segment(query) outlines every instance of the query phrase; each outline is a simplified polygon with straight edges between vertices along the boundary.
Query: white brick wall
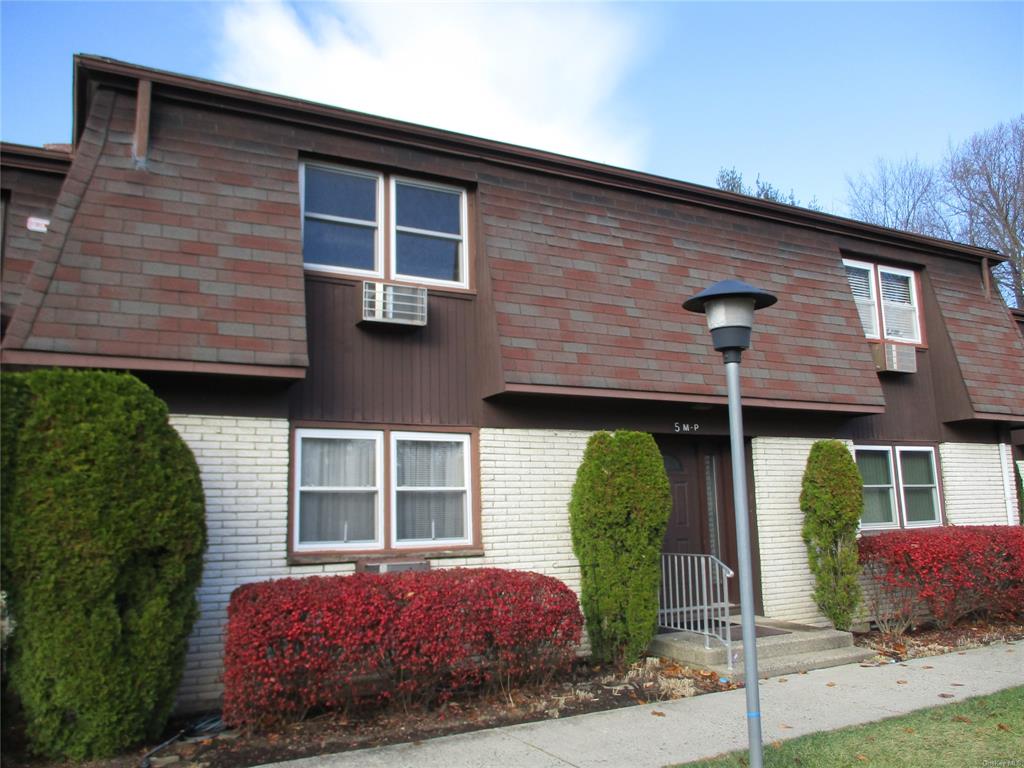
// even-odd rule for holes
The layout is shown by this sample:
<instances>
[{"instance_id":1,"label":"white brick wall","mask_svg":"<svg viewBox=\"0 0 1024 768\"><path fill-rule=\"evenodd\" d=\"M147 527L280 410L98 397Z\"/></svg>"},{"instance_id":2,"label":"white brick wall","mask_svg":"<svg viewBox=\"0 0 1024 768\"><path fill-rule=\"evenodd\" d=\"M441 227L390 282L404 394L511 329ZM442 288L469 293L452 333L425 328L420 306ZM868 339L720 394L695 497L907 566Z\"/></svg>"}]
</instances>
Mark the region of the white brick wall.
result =
<instances>
[{"instance_id":1,"label":"white brick wall","mask_svg":"<svg viewBox=\"0 0 1024 768\"><path fill-rule=\"evenodd\" d=\"M480 474L484 557L435 561L431 565L446 566L465 565L483 567L499 567L533 571L559 578L578 593L580 580L578 564L572 550L568 516L568 504L577 470L591 432L563 430L482 429L480 433Z\"/></svg>"},{"instance_id":2,"label":"white brick wall","mask_svg":"<svg viewBox=\"0 0 1024 768\"><path fill-rule=\"evenodd\" d=\"M353 571L353 565L290 566L286 564L289 454L289 426L286 419L199 416L174 414L170 420L197 457L206 498L208 541L202 583L197 593L200 613L189 642L189 653L177 703L181 711L218 707L221 694L222 652L226 609L231 592L240 584L272 578ZM579 592L579 569L571 547L567 507L575 475L590 432L569 431L484 429L480 436L481 525L485 557L435 559L431 567L490 566L536 571L559 578Z\"/></svg>"},{"instance_id":3,"label":"white brick wall","mask_svg":"<svg viewBox=\"0 0 1024 768\"><path fill-rule=\"evenodd\" d=\"M800 509L799 500L808 455L815 439L758 437L752 440L752 454L762 589L765 616L771 618L810 623L827 623L826 619L820 614L812 598L814 580L807 563L807 551L801 535L803 515Z\"/></svg>"},{"instance_id":4,"label":"white brick wall","mask_svg":"<svg viewBox=\"0 0 1024 768\"><path fill-rule=\"evenodd\" d=\"M1019 515L1010 447L1006 445L945 443L939 446L945 511L948 522L955 525L996 525L1017 524Z\"/></svg>"},{"instance_id":5,"label":"white brick wall","mask_svg":"<svg viewBox=\"0 0 1024 768\"><path fill-rule=\"evenodd\" d=\"M205 494L208 541L202 582L197 594L200 612L189 641L189 652L178 698L178 709L187 710L218 707L221 694L222 652L226 608L231 592L240 584L269 578L352 571L352 565L289 567L286 562L289 449L289 424L283 419L198 416L171 414L170 421L191 448L199 465Z\"/></svg>"}]
</instances>

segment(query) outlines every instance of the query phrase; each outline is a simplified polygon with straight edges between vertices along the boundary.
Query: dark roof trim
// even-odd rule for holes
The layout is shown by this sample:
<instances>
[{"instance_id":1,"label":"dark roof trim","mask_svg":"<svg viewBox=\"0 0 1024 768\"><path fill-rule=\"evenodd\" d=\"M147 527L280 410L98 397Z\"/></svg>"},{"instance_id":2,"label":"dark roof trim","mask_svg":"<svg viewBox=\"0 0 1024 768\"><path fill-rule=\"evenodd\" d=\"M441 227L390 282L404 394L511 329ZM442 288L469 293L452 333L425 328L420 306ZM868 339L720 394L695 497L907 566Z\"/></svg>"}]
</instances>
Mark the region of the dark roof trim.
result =
<instances>
[{"instance_id":1,"label":"dark roof trim","mask_svg":"<svg viewBox=\"0 0 1024 768\"><path fill-rule=\"evenodd\" d=\"M549 385L513 384L506 384L502 390L488 397L499 397L504 393L515 394L557 395L580 397L721 405L728 405L727 397L723 396L667 393L638 390L596 389L580 387ZM884 413L884 405L851 404L763 398L743 396L742 402L745 407L754 407L859 414L877 414Z\"/></svg>"},{"instance_id":2,"label":"dark roof trim","mask_svg":"<svg viewBox=\"0 0 1024 768\"><path fill-rule=\"evenodd\" d=\"M197 361L126 357L102 355L90 355L9 349L4 349L0 354L0 361L5 365L36 367L60 367L192 373L203 373L293 380L305 378L305 368L294 366L277 366L203 362Z\"/></svg>"},{"instance_id":3,"label":"dark roof trim","mask_svg":"<svg viewBox=\"0 0 1024 768\"><path fill-rule=\"evenodd\" d=\"M57 150L4 142L0 142L0 166L7 168L16 168L64 176L70 168L72 156L70 151Z\"/></svg>"},{"instance_id":4,"label":"dark roof trim","mask_svg":"<svg viewBox=\"0 0 1024 768\"><path fill-rule=\"evenodd\" d=\"M161 95L267 118L351 133L378 140L419 147L433 151L580 180L614 188L643 193L834 234L851 235L866 240L943 254L973 261L982 259L1005 260L995 251L901 231L711 188L552 153L399 121L271 93L134 65L103 57L79 54L75 56L74 79L74 136L77 143L87 115L87 101L95 87L102 83L131 90L138 79L150 80Z\"/></svg>"}]
</instances>

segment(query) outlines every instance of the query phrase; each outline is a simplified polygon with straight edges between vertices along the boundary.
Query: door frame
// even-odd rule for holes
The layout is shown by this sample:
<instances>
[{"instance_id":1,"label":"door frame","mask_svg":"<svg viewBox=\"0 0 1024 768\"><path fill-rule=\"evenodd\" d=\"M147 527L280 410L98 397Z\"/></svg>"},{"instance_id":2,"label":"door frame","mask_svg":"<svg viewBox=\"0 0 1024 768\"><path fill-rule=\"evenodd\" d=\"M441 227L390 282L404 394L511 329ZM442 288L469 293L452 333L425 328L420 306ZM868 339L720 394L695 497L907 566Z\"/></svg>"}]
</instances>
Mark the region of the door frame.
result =
<instances>
[{"instance_id":1,"label":"door frame","mask_svg":"<svg viewBox=\"0 0 1024 768\"><path fill-rule=\"evenodd\" d=\"M654 434L655 439L662 454L671 453L673 445L689 444L696 446L698 489L698 496L701 507L700 522L701 548L705 554L711 554L710 533L707 522L708 492L704 468L707 456L715 457L716 473L718 502L718 522L720 553L734 560L730 567L738 565L738 556L735 534L735 508L733 494L731 449L728 436L683 436L675 434ZM763 597L761 581L761 566L754 489L753 466L749 438L745 443L749 526L751 533L751 556L755 613L763 615ZM733 580L737 595L739 591L739 577L738 568ZM720 558L729 565L727 557Z\"/></svg>"}]
</instances>

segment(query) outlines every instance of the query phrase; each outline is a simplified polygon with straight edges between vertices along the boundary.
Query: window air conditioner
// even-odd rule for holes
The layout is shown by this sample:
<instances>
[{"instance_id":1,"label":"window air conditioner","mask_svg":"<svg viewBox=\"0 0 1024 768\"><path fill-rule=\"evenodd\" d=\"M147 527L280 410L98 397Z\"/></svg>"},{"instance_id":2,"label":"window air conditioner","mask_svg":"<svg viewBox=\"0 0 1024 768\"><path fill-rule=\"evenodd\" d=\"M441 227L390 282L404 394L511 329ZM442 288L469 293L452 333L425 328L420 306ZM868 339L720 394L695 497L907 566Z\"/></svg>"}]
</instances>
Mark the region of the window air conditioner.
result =
<instances>
[{"instance_id":1,"label":"window air conditioner","mask_svg":"<svg viewBox=\"0 0 1024 768\"><path fill-rule=\"evenodd\" d=\"M872 345L876 370L882 372L907 373L915 373L917 369L916 347L912 345L883 343Z\"/></svg>"},{"instance_id":2,"label":"window air conditioner","mask_svg":"<svg viewBox=\"0 0 1024 768\"><path fill-rule=\"evenodd\" d=\"M375 322L419 326L425 326L427 322L427 288L372 282L366 281L363 285L363 304L362 321L367 322Z\"/></svg>"}]
</instances>

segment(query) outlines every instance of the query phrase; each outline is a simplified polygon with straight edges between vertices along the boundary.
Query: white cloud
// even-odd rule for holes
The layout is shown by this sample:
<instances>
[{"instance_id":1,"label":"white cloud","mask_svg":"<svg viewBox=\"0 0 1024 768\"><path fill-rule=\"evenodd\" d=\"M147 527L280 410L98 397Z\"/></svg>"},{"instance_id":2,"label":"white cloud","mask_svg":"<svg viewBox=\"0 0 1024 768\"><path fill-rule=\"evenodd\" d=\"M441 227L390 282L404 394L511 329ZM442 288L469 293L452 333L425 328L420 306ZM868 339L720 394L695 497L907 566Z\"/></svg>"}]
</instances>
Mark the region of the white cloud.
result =
<instances>
[{"instance_id":1,"label":"white cloud","mask_svg":"<svg viewBox=\"0 0 1024 768\"><path fill-rule=\"evenodd\" d=\"M600 4L547 5L543 4L450 4L316 3L288 4L276 2L232 4L224 8L218 79L365 112L632 168L644 165L646 129L625 119L614 98L638 50L639 27L627 11Z\"/></svg>"}]
</instances>

